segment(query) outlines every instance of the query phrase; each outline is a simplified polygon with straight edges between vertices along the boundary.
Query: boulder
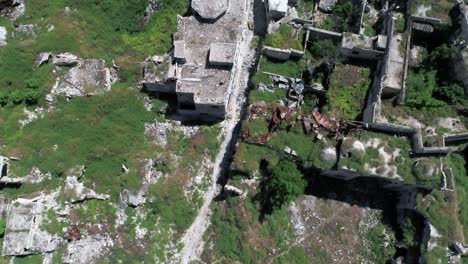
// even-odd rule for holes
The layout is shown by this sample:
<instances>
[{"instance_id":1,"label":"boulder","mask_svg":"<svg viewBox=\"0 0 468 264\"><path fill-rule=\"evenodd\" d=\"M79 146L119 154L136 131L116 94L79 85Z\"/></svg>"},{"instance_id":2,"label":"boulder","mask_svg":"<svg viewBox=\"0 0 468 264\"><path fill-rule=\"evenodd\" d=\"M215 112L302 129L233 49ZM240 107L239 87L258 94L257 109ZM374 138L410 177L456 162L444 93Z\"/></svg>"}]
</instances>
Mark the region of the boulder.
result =
<instances>
[{"instance_id":1,"label":"boulder","mask_svg":"<svg viewBox=\"0 0 468 264\"><path fill-rule=\"evenodd\" d=\"M320 160L323 162L328 163L332 163L336 162L337 156L336 151L334 148L328 147L330 148L323 149L320 156Z\"/></svg>"},{"instance_id":2,"label":"boulder","mask_svg":"<svg viewBox=\"0 0 468 264\"><path fill-rule=\"evenodd\" d=\"M38 67L48 62L49 61L52 54L49 52L42 52L44 53L40 53L35 61L35 65Z\"/></svg>"},{"instance_id":3,"label":"boulder","mask_svg":"<svg viewBox=\"0 0 468 264\"><path fill-rule=\"evenodd\" d=\"M318 9L324 12L331 12L335 6L338 2L338 0L320 0L319 4Z\"/></svg>"},{"instance_id":4,"label":"boulder","mask_svg":"<svg viewBox=\"0 0 468 264\"><path fill-rule=\"evenodd\" d=\"M54 95L63 95L69 97L86 96L100 94L110 90L113 83L117 82L117 72L112 68L106 68L104 60L98 60L92 59L83 61L80 65L69 70L65 73L61 81L53 88L52 93ZM54 64L57 62L55 59Z\"/></svg>"},{"instance_id":5,"label":"boulder","mask_svg":"<svg viewBox=\"0 0 468 264\"><path fill-rule=\"evenodd\" d=\"M137 207L145 203L146 201L146 191L142 189L143 190L136 190L128 191L130 190L125 190L122 195L122 200L128 205L132 207Z\"/></svg>"},{"instance_id":6,"label":"boulder","mask_svg":"<svg viewBox=\"0 0 468 264\"><path fill-rule=\"evenodd\" d=\"M1 27L0 25L0 47L2 47L6 45L7 43L7 29L5 27Z\"/></svg>"},{"instance_id":7,"label":"boulder","mask_svg":"<svg viewBox=\"0 0 468 264\"><path fill-rule=\"evenodd\" d=\"M215 20L217 19L225 13L227 9L229 4L228 0L192 0L191 6L194 11L202 18L208 20Z\"/></svg>"},{"instance_id":8,"label":"boulder","mask_svg":"<svg viewBox=\"0 0 468 264\"><path fill-rule=\"evenodd\" d=\"M20 25L14 30L16 31L18 36L20 39L24 39L34 37L36 37L35 26L32 24L23 24L25 25Z\"/></svg>"},{"instance_id":9,"label":"boulder","mask_svg":"<svg viewBox=\"0 0 468 264\"><path fill-rule=\"evenodd\" d=\"M430 160L428 159L419 159L413 166L413 174L420 180L429 179L433 177L436 173L436 164Z\"/></svg>"},{"instance_id":10,"label":"boulder","mask_svg":"<svg viewBox=\"0 0 468 264\"><path fill-rule=\"evenodd\" d=\"M61 66L59 67L66 66L74 66L78 64L79 62L79 58L76 56L72 54L67 52L67 53L58 54L53 57L53 63L57 66Z\"/></svg>"}]
</instances>

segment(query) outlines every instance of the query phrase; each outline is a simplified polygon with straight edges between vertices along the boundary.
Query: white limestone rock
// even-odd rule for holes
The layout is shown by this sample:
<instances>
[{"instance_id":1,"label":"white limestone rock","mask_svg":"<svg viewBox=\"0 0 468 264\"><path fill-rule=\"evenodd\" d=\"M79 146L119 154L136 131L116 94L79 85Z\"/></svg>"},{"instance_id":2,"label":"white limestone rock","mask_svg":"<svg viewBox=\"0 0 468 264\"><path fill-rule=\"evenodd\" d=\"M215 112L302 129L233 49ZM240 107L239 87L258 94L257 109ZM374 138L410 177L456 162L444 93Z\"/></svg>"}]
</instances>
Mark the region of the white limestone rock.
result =
<instances>
[{"instance_id":1,"label":"white limestone rock","mask_svg":"<svg viewBox=\"0 0 468 264\"><path fill-rule=\"evenodd\" d=\"M110 90L112 85L117 81L118 77L115 69L106 67L104 60L89 59L91 60L84 60L80 65L69 70L65 73L63 77L52 90L52 95L63 95L72 98L72 97L85 96L100 94ZM65 59L57 60L55 55L54 60L54 64L65 65L72 63L79 61L73 57L69 57Z\"/></svg>"},{"instance_id":2,"label":"white limestone rock","mask_svg":"<svg viewBox=\"0 0 468 264\"><path fill-rule=\"evenodd\" d=\"M2 256L21 256L46 253L54 251L63 239L55 235L50 234L46 231L42 229L43 220L46 216L46 211L50 208L55 208L57 205L56 200L59 193L56 192L51 194L46 194L42 193L38 196L31 199L18 198L10 203L7 209L6 226L6 230L3 243Z\"/></svg>"},{"instance_id":3,"label":"white limestone rock","mask_svg":"<svg viewBox=\"0 0 468 264\"><path fill-rule=\"evenodd\" d=\"M146 190L141 190L143 189L139 190L125 190L122 195L122 200L128 205L132 207L137 207L145 203L146 201Z\"/></svg>"},{"instance_id":4,"label":"white limestone rock","mask_svg":"<svg viewBox=\"0 0 468 264\"><path fill-rule=\"evenodd\" d=\"M64 53L58 54L53 57L53 61L54 65L62 67L65 66L73 66L77 65L80 61L78 57L77 56L67 52L68 53Z\"/></svg>"},{"instance_id":5,"label":"white limestone rock","mask_svg":"<svg viewBox=\"0 0 468 264\"><path fill-rule=\"evenodd\" d=\"M338 2L338 0L320 0L318 8L320 10L324 12L331 12L335 6Z\"/></svg>"},{"instance_id":6,"label":"white limestone rock","mask_svg":"<svg viewBox=\"0 0 468 264\"><path fill-rule=\"evenodd\" d=\"M73 203L81 202L87 200L95 199L102 200L107 200L111 197L109 195L101 194L99 194L92 190L85 187L83 183L79 182L77 177L75 176L68 176L66 180L65 190L64 190L66 194L70 197L70 202Z\"/></svg>"},{"instance_id":7,"label":"white limestone rock","mask_svg":"<svg viewBox=\"0 0 468 264\"><path fill-rule=\"evenodd\" d=\"M52 55L50 52L43 52L39 54L35 62L35 65L38 67L49 62L50 59Z\"/></svg>"},{"instance_id":8,"label":"white limestone rock","mask_svg":"<svg viewBox=\"0 0 468 264\"><path fill-rule=\"evenodd\" d=\"M89 236L79 240L73 241L68 244L67 251L62 260L64 264L65 263L82 264L99 263L100 258L108 254L110 250L113 246L114 242L110 236L98 234L96 235Z\"/></svg>"},{"instance_id":9,"label":"white limestone rock","mask_svg":"<svg viewBox=\"0 0 468 264\"><path fill-rule=\"evenodd\" d=\"M1 27L0 25L0 47L2 47L6 45L7 43L7 29L5 27Z\"/></svg>"},{"instance_id":10,"label":"white limestone rock","mask_svg":"<svg viewBox=\"0 0 468 264\"><path fill-rule=\"evenodd\" d=\"M330 148L323 149L320 156L320 160L326 163L332 163L336 162L337 156L336 151L334 148L328 147Z\"/></svg>"}]
</instances>

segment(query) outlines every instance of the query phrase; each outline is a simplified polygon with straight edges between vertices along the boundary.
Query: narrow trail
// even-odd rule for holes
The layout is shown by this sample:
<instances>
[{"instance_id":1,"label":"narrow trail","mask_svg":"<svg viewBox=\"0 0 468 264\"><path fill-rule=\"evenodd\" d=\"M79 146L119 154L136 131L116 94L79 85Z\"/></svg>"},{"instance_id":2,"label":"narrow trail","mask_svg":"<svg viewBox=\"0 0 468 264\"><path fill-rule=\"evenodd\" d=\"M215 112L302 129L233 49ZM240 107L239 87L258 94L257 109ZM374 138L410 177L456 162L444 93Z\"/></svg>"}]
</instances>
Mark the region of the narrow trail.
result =
<instances>
[{"instance_id":1,"label":"narrow trail","mask_svg":"<svg viewBox=\"0 0 468 264\"><path fill-rule=\"evenodd\" d=\"M239 55L233 71L235 73L231 96L229 97L226 118L222 125L224 138L214 164L213 171L211 177L211 183L204 195L203 200L204 202L191 226L185 233L181 240L184 246L180 253L180 263L190 263L191 261L199 259L203 249L203 236L210 224L210 217L211 213L210 206L213 200L219 191L217 181L224 167L223 163L237 125L241 116L242 108L245 100L244 93L248 86L249 72L249 68L252 58L250 44L253 38L253 33L248 27L248 22L249 18L252 14L252 0L244 0L245 6L245 10L242 23L242 29L241 40L239 44Z\"/></svg>"}]
</instances>

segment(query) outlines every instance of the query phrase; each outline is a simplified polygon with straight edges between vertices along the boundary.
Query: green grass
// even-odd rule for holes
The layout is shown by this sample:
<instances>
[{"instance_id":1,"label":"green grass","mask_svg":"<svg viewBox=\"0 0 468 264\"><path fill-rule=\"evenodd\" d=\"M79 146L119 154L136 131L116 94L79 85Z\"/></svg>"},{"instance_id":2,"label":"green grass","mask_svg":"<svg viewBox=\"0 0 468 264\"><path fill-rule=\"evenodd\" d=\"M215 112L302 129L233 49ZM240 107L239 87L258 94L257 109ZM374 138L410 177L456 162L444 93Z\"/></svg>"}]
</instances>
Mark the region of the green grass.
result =
<instances>
[{"instance_id":1,"label":"green grass","mask_svg":"<svg viewBox=\"0 0 468 264\"><path fill-rule=\"evenodd\" d=\"M455 179L457 197L458 199L459 213L458 217L460 222L463 226L464 237L468 237L468 176L467 172L465 168L467 161L460 155L456 155L452 154L448 159L448 164L452 170L453 175Z\"/></svg>"},{"instance_id":2,"label":"green grass","mask_svg":"<svg viewBox=\"0 0 468 264\"><path fill-rule=\"evenodd\" d=\"M269 34L265 37L264 44L266 46L283 49L290 49L303 50L303 46L301 42L301 40L296 37L294 33L295 33L292 29L292 27L286 24L282 24L279 28L277 33Z\"/></svg>"},{"instance_id":3,"label":"green grass","mask_svg":"<svg viewBox=\"0 0 468 264\"><path fill-rule=\"evenodd\" d=\"M366 251L364 255L366 258L371 259L375 263L385 263L392 258L395 253L396 249L396 239L391 231L391 227L390 227L379 222L377 225L370 229L366 235L369 245L369 247ZM383 246L388 242L390 243L386 246ZM388 238L386 236L387 233Z\"/></svg>"},{"instance_id":4,"label":"green grass","mask_svg":"<svg viewBox=\"0 0 468 264\"><path fill-rule=\"evenodd\" d=\"M136 161L135 157L152 151L151 145L144 138L144 123L152 120L152 114L144 108L141 96L138 92L118 87L114 87L113 91L103 95L85 98L77 98L69 102L59 101L54 112L47 113L45 117L30 124L19 130L5 126L1 138L7 146L3 151L8 155L21 157L20 161L14 163L12 170L18 176L22 176L29 172L34 165L44 172L50 171L56 177L63 177L71 167L82 164L86 166L86 172L83 179L87 184L95 183L97 192L117 194L124 187L135 182L137 176L133 173L125 174L121 173L121 165L125 164L133 169Z\"/></svg>"},{"instance_id":5,"label":"green grass","mask_svg":"<svg viewBox=\"0 0 468 264\"><path fill-rule=\"evenodd\" d=\"M17 257L15 258L13 263L16 264L38 264L42 263L42 256L40 255L31 255L33 256Z\"/></svg>"},{"instance_id":6,"label":"green grass","mask_svg":"<svg viewBox=\"0 0 468 264\"><path fill-rule=\"evenodd\" d=\"M39 0L29 2L26 6L26 15L18 19L21 24L36 24L37 37L22 40L9 38L7 45L0 50L0 91L5 91L12 96L25 91L25 81L32 79L37 81L41 97L40 104L44 103L43 97L53 86L55 77L51 73L53 67L49 64L38 68L34 68L34 61L40 52L71 52L86 59L88 58L105 59L108 64L114 59L124 73L149 55L162 54L168 51L172 45L172 34L176 29L176 15L186 13L189 4L189 0L165 0L159 1L161 9L153 16L145 27L141 27L141 22L148 0L135 0L115 2L110 0L100 1L86 0L82 1L72 0L61 0L53 1ZM2 18L0 24L7 26L9 33L14 31L11 24ZM70 7L71 11L67 16L65 13L65 7ZM51 24L56 28L51 31L46 30Z\"/></svg>"},{"instance_id":7,"label":"green grass","mask_svg":"<svg viewBox=\"0 0 468 264\"><path fill-rule=\"evenodd\" d=\"M351 85L344 85L342 78L346 78L341 75L340 71L337 71L333 74L329 89L327 93L327 97L329 101L330 114L337 119L356 120L359 116L364 106L366 96L371 82L369 69L364 69L361 74L363 78Z\"/></svg>"},{"instance_id":8,"label":"green grass","mask_svg":"<svg viewBox=\"0 0 468 264\"><path fill-rule=\"evenodd\" d=\"M286 97L287 90L276 88L273 92L265 91L261 91L257 89L254 90L250 92L250 101L253 102L261 102L263 101L268 104L273 105L277 105L279 100L283 99L283 101Z\"/></svg>"},{"instance_id":9,"label":"green grass","mask_svg":"<svg viewBox=\"0 0 468 264\"><path fill-rule=\"evenodd\" d=\"M304 69L305 69L305 65L303 61L299 60L300 61L289 60L285 62L278 62L272 61L264 57L260 60L260 66L252 80L253 84L256 86L260 83L268 84L272 83L271 77L263 72L267 72L284 76L296 78L300 78Z\"/></svg>"},{"instance_id":10,"label":"green grass","mask_svg":"<svg viewBox=\"0 0 468 264\"><path fill-rule=\"evenodd\" d=\"M307 253L304 248L296 246L289 249L287 253L275 259L274 259L273 263L276 264L294 264L311 263L315 263L317 259L310 257Z\"/></svg>"}]
</instances>

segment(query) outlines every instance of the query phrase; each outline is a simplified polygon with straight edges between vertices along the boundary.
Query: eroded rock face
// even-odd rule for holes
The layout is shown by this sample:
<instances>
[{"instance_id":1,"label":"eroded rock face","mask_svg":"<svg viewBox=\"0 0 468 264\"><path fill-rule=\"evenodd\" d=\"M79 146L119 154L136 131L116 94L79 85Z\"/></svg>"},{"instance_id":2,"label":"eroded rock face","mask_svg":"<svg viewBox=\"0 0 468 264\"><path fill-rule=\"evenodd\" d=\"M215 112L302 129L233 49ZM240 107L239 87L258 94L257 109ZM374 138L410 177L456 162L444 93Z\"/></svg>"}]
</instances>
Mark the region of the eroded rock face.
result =
<instances>
[{"instance_id":1,"label":"eroded rock face","mask_svg":"<svg viewBox=\"0 0 468 264\"><path fill-rule=\"evenodd\" d=\"M89 59L91 60L85 60L78 66L67 71L63 77L52 91L52 95L63 95L69 97L86 96L100 94L110 90L113 83L117 82L117 74L115 70L111 68L106 68L104 60ZM75 61L74 58L70 58L66 60L61 60L60 64L67 64ZM54 56L54 64L58 65L57 62Z\"/></svg>"},{"instance_id":2,"label":"eroded rock face","mask_svg":"<svg viewBox=\"0 0 468 264\"><path fill-rule=\"evenodd\" d=\"M191 127L189 126L175 125L169 122L159 122L156 120L145 124L145 135L152 141L157 145L165 146L167 143L167 134L173 132L178 131L183 132L185 136L190 137L194 136L198 132L198 127L195 126Z\"/></svg>"},{"instance_id":3,"label":"eroded rock face","mask_svg":"<svg viewBox=\"0 0 468 264\"><path fill-rule=\"evenodd\" d=\"M70 198L70 202L73 203L81 202L83 201L92 199L105 200L109 199L110 195L98 194L94 191L85 187L84 187L83 183L79 182L77 177L75 176L68 176L66 180L65 191Z\"/></svg>"},{"instance_id":4,"label":"eroded rock face","mask_svg":"<svg viewBox=\"0 0 468 264\"><path fill-rule=\"evenodd\" d=\"M229 0L192 0L191 6L194 11L204 19L209 20L215 20L225 13L227 9L229 4Z\"/></svg>"},{"instance_id":5,"label":"eroded rock face","mask_svg":"<svg viewBox=\"0 0 468 264\"><path fill-rule=\"evenodd\" d=\"M95 263L99 263L100 258L108 254L110 250L114 244L113 240L109 236L99 235L94 235L83 238L80 240L74 241L68 244L67 251L62 260L65 263L84 264Z\"/></svg>"}]
</instances>

